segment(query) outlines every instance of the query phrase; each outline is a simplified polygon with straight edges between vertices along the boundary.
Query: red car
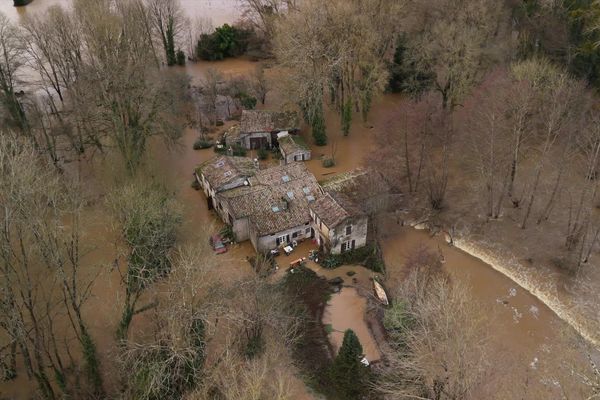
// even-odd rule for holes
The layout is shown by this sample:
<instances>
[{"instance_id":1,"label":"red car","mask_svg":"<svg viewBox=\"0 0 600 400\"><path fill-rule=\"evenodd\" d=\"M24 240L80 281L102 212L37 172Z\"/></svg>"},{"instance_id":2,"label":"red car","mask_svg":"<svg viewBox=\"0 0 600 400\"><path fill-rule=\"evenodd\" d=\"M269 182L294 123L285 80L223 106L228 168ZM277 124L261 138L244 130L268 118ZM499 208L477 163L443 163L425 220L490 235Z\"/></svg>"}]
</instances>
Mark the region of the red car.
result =
<instances>
[{"instance_id":1,"label":"red car","mask_svg":"<svg viewBox=\"0 0 600 400\"><path fill-rule=\"evenodd\" d=\"M216 254L222 254L227 252L227 248L225 244L224 243L223 238L218 234L214 234L210 239L210 243L213 249Z\"/></svg>"}]
</instances>

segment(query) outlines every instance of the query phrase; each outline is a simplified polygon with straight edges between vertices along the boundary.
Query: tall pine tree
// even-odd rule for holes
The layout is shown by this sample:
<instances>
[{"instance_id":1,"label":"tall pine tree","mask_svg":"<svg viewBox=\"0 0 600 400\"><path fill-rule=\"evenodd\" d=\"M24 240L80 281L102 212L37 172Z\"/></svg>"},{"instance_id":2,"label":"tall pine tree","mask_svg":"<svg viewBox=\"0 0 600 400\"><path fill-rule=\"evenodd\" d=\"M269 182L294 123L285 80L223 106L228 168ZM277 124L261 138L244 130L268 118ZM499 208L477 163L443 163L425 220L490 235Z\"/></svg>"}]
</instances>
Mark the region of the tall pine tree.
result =
<instances>
[{"instance_id":1,"label":"tall pine tree","mask_svg":"<svg viewBox=\"0 0 600 400\"><path fill-rule=\"evenodd\" d=\"M360 361L363 353L363 349L357 336L352 330L346 330L344 336L343 343L337 356L334 361L330 371L332 384L336 387L336 397L340 399L358 399L365 392L368 370Z\"/></svg>"}]
</instances>

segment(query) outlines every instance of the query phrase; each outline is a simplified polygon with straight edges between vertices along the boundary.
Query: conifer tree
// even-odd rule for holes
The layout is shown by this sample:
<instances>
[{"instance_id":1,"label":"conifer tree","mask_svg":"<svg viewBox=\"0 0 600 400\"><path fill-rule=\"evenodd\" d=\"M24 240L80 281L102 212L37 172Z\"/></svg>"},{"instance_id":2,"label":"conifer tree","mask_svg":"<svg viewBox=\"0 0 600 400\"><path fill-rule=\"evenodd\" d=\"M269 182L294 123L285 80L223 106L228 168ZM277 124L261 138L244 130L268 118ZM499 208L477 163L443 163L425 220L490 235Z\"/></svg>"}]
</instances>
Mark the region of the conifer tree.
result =
<instances>
[{"instance_id":1,"label":"conifer tree","mask_svg":"<svg viewBox=\"0 0 600 400\"><path fill-rule=\"evenodd\" d=\"M336 397L342 399L358 399L364 391L367 377L367 371L365 367L361 362L363 350L359 340L355 333L351 330L346 330L344 336L343 343L335 359L331 368L331 381L336 390Z\"/></svg>"}]
</instances>

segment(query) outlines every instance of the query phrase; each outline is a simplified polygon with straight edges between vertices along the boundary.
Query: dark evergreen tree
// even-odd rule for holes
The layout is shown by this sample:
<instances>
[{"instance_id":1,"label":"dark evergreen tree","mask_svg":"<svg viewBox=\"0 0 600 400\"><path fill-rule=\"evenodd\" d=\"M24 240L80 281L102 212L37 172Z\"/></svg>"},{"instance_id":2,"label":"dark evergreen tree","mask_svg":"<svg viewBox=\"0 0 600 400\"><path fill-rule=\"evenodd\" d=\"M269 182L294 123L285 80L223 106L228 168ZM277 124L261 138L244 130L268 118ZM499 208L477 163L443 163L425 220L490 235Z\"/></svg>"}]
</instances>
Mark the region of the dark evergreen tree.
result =
<instances>
[{"instance_id":1,"label":"dark evergreen tree","mask_svg":"<svg viewBox=\"0 0 600 400\"><path fill-rule=\"evenodd\" d=\"M388 85L388 90L395 93L407 93L413 96L417 97L431 87L434 76L432 72L420 70L409 57L408 53L409 49L406 39L400 36L397 41L393 61L389 64L390 78Z\"/></svg>"},{"instance_id":2,"label":"dark evergreen tree","mask_svg":"<svg viewBox=\"0 0 600 400\"><path fill-rule=\"evenodd\" d=\"M319 146L323 146L327 144L327 138L325 122L322 109L320 109L317 113L312 119L312 133L315 144Z\"/></svg>"},{"instance_id":3,"label":"dark evergreen tree","mask_svg":"<svg viewBox=\"0 0 600 400\"><path fill-rule=\"evenodd\" d=\"M344 136L348 136L348 135L350 131L352 120L352 103L351 99L348 99L346 103L343 105L342 110L342 131Z\"/></svg>"},{"instance_id":4,"label":"dark evergreen tree","mask_svg":"<svg viewBox=\"0 0 600 400\"><path fill-rule=\"evenodd\" d=\"M331 382L335 389L336 397L340 399L359 399L365 391L366 387L368 372L367 368L361 362L363 350L359 340L355 333L351 330L346 330L341 348L330 370Z\"/></svg>"}]
</instances>

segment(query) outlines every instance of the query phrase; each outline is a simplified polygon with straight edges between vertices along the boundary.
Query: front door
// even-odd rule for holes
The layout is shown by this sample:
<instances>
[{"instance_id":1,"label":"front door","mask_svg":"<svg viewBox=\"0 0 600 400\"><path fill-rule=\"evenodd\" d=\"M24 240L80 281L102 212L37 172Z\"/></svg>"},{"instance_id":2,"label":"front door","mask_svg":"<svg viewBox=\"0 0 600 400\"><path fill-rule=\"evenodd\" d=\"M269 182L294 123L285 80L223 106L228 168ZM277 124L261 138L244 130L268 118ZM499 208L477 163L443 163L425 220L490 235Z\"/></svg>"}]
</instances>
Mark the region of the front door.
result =
<instances>
[{"instance_id":1,"label":"front door","mask_svg":"<svg viewBox=\"0 0 600 400\"><path fill-rule=\"evenodd\" d=\"M262 148L266 148L268 143L266 138L262 137L257 137L253 138L250 138L250 147L252 150L256 150Z\"/></svg>"}]
</instances>

